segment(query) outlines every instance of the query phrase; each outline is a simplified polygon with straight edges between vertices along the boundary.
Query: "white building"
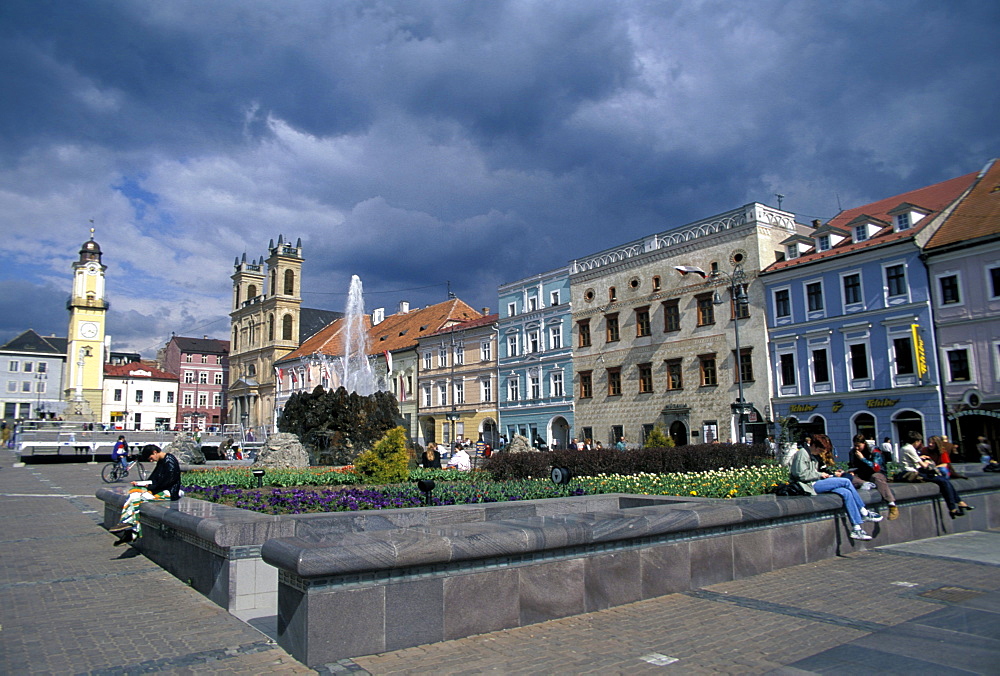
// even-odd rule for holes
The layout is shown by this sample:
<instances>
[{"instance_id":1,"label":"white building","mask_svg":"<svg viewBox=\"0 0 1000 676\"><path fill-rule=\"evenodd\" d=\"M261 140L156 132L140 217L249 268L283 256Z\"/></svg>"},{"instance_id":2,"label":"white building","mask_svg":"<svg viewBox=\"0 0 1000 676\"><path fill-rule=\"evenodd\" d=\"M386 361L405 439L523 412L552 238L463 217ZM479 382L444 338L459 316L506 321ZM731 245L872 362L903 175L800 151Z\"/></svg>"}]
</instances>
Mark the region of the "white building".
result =
<instances>
[{"instance_id":1,"label":"white building","mask_svg":"<svg viewBox=\"0 0 1000 676\"><path fill-rule=\"evenodd\" d=\"M173 429L177 422L177 396L179 383L177 375L165 372L148 363L134 362L125 364L105 364L104 372L101 422L116 429L139 430Z\"/></svg>"}]
</instances>

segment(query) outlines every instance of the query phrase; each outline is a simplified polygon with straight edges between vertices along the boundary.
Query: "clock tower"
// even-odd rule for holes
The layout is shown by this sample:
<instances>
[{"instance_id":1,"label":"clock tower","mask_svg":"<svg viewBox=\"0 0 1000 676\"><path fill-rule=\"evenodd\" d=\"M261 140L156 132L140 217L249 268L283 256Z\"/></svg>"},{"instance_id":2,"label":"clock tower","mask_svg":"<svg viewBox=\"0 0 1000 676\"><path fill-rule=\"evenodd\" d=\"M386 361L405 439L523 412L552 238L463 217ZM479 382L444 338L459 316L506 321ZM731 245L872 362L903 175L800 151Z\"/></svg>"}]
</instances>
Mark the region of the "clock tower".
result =
<instances>
[{"instance_id":1,"label":"clock tower","mask_svg":"<svg viewBox=\"0 0 1000 676\"><path fill-rule=\"evenodd\" d=\"M105 321L108 304L105 298L105 267L101 261L102 250L93 237L95 229L91 228L91 238L81 246L79 260L73 263L73 289L67 305L70 315L67 339L67 388L64 395L69 405L67 411L73 418L91 420L100 415L102 400L105 330Z\"/></svg>"}]
</instances>

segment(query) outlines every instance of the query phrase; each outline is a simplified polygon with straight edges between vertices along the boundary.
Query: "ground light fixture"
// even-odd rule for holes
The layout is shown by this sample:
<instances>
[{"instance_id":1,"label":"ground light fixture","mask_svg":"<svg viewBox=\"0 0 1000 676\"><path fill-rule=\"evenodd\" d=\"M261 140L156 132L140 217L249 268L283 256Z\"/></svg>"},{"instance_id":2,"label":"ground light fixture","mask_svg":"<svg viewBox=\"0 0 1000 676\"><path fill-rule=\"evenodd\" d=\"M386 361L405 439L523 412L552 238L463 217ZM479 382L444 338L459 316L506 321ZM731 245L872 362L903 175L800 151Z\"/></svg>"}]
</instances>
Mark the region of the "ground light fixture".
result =
<instances>
[{"instance_id":1,"label":"ground light fixture","mask_svg":"<svg viewBox=\"0 0 1000 676\"><path fill-rule=\"evenodd\" d=\"M265 469L252 469L251 472L253 476L257 478L257 488L261 490L262 486L263 478L265 474Z\"/></svg>"},{"instance_id":2,"label":"ground light fixture","mask_svg":"<svg viewBox=\"0 0 1000 676\"><path fill-rule=\"evenodd\" d=\"M428 479L422 479L417 482L418 488L424 495L425 506L430 506L431 497L431 493L435 486L435 481Z\"/></svg>"},{"instance_id":3,"label":"ground light fixture","mask_svg":"<svg viewBox=\"0 0 1000 676\"><path fill-rule=\"evenodd\" d=\"M553 467L551 470L550 477L553 483L559 485L565 485L569 483L572 478L572 471L567 467Z\"/></svg>"}]
</instances>

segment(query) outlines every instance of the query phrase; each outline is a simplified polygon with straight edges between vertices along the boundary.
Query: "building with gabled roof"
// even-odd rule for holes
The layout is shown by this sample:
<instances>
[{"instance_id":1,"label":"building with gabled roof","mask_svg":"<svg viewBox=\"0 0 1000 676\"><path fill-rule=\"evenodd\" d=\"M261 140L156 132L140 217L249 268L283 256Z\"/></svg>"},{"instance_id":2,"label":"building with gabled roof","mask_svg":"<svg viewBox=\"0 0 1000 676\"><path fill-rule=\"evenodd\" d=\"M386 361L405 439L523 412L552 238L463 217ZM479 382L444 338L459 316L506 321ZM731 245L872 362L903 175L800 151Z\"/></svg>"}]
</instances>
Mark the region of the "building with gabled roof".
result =
<instances>
[{"instance_id":1,"label":"building with gabled roof","mask_svg":"<svg viewBox=\"0 0 1000 676\"><path fill-rule=\"evenodd\" d=\"M177 375L160 369L152 360L120 364L104 364L104 389L101 422L108 425L113 429L130 430L170 430L176 426L178 380Z\"/></svg>"},{"instance_id":2,"label":"building with gabled roof","mask_svg":"<svg viewBox=\"0 0 1000 676\"><path fill-rule=\"evenodd\" d=\"M228 387L229 359L229 342L204 336L200 338L173 336L159 352L157 360L165 371L177 374L179 379L176 422L185 430L204 430L219 429L227 423L225 397Z\"/></svg>"},{"instance_id":3,"label":"building with gabled roof","mask_svg":"<svg viewBox=\"0 0 1000 676\"><path fill-rule=\"evenodd\" d=\"M0 347L0 371L3 381L0 391L0 409L8 422L18 419L37 418L61 415L66 405L60 395L64 387L67 341L66 337L42 336L30 328Z\"/></svg>"},{"instance_id":4,"label":"building with gabled roof","mask_svg":"<svg viewBox=\"0 0 1000 676\"><path fill-rule=\"evenodd\" d=\"M786 248L785 259L774 262L761 273L765 292L772 405L775 420L784 419L801 432L828 433L841 458L846 457L855 433L880 442L887 436L900 443L911 429L929 436L944 431L927 270L921 261L921 250L976 179L972 173L841 212L824 224L813 221L812 246L799 249Z\"/></svg>"},{"instance_id":5,"label":"building with gabled roof","mask_svg":"<svg viewBox=\"0 0 1000 676\"><path fill-rule=\"evenodd\" d=\"M993 443L992 452L996 455L1000 438L1000 161L994 160L983 169L974 186L927 242L924 252L930 279L940 374L949 434L959 445L960 460L979 461L979 455L974 451L978 437L983 436Z\"/></svg>"},{"instance_id":6,"label":"building with gabled roof","mask_svg":"<svg viewBox=\"0 0 1000 676\"><path fill-rule=\"evenodd\" d=\"M421 338L438 332L448 327L483 315L456 297L446 301L418 309L410 309L408 302L400 302L397 313L386 316L383 308L378 308L364 318L367 328L370 362L375 373L384 380L385 389L392 392L396 397L411 440L418 438L416 385L418 369L416 348ZM276 417L280 415L289 396L296 392L311 391L318 385L328 389L336 389L341 384L335 361L344 354L346 318L340 317L323 327L294 350L275 362L277 380Z\"/></svg>"}]
</instances>

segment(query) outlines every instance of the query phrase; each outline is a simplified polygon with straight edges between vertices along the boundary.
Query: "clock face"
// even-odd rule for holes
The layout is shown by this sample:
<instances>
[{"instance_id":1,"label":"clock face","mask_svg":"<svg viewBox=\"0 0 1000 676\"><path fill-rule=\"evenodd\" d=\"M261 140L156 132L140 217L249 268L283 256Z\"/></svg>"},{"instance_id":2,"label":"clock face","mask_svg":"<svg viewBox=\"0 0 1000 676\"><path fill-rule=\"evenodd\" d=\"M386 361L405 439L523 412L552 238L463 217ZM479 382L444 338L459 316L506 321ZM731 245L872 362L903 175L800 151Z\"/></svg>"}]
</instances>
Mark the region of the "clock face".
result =
<instances>
[{"instance_id":1,"label":"clock face","mask_svg":"<svg viewBox=\"0 0 1000 676\"><path fill-rule=\"evenodd\" d=\"M85 322L80 325L79 332L82 338L93 338L97 336L99 331L99 328L97 324L92 322Z\"/></svg>"},{"instance_id":2,"label":"clock face","mask_svg":"<svg viewBox=\"0 0 1000 676\"><path fill-rule=\"evenodd\" d=\"M98 268L95 264L91 264L86 267L86 270L87 274L92 275L96 275L98 272Z\"/></svg>"}]
</instances>

